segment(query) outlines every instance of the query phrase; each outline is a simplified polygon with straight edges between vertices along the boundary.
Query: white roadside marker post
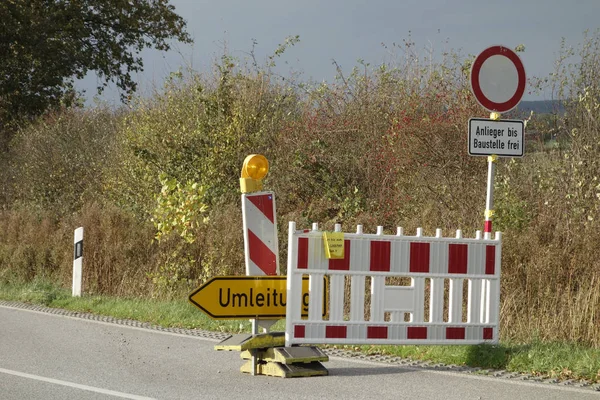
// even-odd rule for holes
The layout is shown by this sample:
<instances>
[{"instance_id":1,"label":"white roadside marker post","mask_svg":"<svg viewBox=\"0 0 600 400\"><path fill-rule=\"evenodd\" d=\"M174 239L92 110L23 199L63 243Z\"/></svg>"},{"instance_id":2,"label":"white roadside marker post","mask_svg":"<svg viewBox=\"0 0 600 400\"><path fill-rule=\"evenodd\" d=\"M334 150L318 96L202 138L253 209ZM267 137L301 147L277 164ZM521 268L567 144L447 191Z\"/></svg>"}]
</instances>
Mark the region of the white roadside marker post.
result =
<instances>
[{"instance_id":1,"label":"white roadside marker post","mask_svg":"<svg viewBox=\"0 0 600 400\"><path fill-rule=\"evenodd\" d=\"M72 295L74 297L81 297L82 277L83 246L83 227L78 227L74 232L74 251L73 272Z\"/></svg>"}]
</instances>

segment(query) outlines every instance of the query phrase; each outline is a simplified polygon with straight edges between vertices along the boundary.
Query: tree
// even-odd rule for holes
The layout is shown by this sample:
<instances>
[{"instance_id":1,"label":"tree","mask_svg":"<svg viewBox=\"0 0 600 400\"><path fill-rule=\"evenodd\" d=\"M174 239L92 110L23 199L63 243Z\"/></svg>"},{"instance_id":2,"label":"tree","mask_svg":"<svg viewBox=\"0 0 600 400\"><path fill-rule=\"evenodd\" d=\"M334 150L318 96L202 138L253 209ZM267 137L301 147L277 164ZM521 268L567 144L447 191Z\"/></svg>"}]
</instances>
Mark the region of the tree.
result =
<instances>
[{"instance_id":1,"label":"tree","mask_svg":"<svg viewBox=\"0 0 600 400\"><path fill-rule=\"evenodd\" d=\"M0 5L0 121L2 125L18 118L38 116L48 109L64 104L69 105L75 99L74 78L81 79L90 71L95 71L100 79L99 94L109 82L115 82L120 89L122 101L135 90L136 86L131 74L143 70L143 62L139 54L145 48L153 48L164 51L170 50L170 40L174 39L190 44L191 38L185 30L186 22L174 12L174 6L170 5L168 0L1 0Z\"/></svg>"}]
</instances>

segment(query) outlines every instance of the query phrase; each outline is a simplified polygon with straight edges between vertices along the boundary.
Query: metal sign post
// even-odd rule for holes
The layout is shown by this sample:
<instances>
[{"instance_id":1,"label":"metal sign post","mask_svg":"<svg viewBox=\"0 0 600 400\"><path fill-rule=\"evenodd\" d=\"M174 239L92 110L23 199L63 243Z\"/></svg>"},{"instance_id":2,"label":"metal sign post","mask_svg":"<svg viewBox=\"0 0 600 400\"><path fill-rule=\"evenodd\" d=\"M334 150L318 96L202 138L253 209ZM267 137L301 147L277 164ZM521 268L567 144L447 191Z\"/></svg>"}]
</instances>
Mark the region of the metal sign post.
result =
<instances>
[{"instance_id":1,"label":"metal sign post","mask_svg":"<svg viewBox=\"0 0 600 400\"><path fill-rule=\"evenodd\" d=\"M497 159L497 155L489 155L488 158L488 174L487 183L486 206L485 214L484 231L484 239L491 239L492 225L492 220L494 212L494 186L495 166Z\"/></svg>"}]
</instances>

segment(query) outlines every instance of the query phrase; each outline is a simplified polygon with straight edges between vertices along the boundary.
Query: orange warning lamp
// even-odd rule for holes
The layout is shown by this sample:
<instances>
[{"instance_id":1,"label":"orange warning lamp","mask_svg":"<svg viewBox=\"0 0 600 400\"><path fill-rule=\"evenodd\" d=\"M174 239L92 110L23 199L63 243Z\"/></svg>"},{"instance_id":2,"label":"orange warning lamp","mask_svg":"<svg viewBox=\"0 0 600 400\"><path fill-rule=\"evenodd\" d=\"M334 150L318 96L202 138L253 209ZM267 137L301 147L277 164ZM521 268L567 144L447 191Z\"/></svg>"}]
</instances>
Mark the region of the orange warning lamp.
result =
<instances>
[{"instance_id":1,"label":"orange warning lamp","mask_svg":"<svg viewBox=\"0 0 600 400\"><path fill-rule=\"evenodd\" d=\"M247 155L244 161L241 172L240 185L240 189L242 193L256 192L262 190L262 179L268 174L269 166L267 159L263 155L257 154Z\"/></svg>"}]
</instances>

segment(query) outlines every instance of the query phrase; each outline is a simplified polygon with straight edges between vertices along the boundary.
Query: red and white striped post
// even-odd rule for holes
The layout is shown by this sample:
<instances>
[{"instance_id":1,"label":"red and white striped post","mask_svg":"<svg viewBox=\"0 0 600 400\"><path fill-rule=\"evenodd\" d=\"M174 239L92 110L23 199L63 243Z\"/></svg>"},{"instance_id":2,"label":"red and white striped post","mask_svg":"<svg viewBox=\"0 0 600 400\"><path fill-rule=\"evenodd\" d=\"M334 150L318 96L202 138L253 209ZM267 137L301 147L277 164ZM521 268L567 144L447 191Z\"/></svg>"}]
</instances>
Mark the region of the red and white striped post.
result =
<instances>
[{"instance_id":1,"label":"red and white striped post","mask_svg":"<svg viewBox=\"0 0 600 400\"><path fill-rule=\"evenodd\" d=\"M246 274L248 276L279 275L278 245L275 201L275 194L270 191L262 191L262 180L268 172L269 167L267 159L263 155L254 154L246 157L243 164L240 181L240 189L242 193L242 204L244 239Z\"/></svg>"},{"instance_id":2,"label":"red and white striped post","mask_svg":"<svg viewBox=\"0 0 600 400\"><path fill-rule=\"evenodd\" d=\"M275 198L274 193L269 191L247 194L242 194L242 206L244 237L245 258L246 272L246 276L279 275L279 263L277 229L276 217Z\"/></svg>"},{"instance_id":3,"label":"red and white striped post","mask_svg":"<svg viewBox=\"0 0 600 400\"><path fill-rule=\"evenodd\" d=\"M243 164L240 180L240 189L242 193L242 206L246 276L279 275L279 262L275 199L274 193L270 191L262 191L262 180L268 172L268 162L264 156L255 154L246 157ZM266 331L277 321L252 319L252 334L258 334L258 326L262 327ZM257 361L256 355L252 353L253 375L256 373Z\"/></svg>"}]
</instances>

